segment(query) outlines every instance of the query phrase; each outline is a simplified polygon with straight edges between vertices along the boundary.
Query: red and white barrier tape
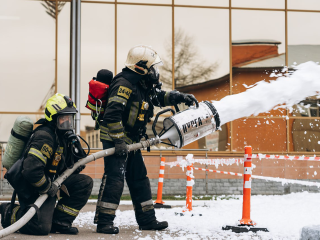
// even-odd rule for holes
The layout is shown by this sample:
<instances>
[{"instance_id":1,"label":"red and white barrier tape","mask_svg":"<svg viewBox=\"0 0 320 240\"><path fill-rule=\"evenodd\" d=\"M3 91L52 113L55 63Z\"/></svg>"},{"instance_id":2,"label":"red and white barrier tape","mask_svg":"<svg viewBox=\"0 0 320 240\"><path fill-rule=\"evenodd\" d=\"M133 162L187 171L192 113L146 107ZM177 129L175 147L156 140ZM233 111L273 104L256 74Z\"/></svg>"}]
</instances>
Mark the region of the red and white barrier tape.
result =
<instances>
[{"instance_id":1,"label":"red and white barrier tape","mask_svg":"<svg viewBox=\"0 0 320 240\"><path fill-rule=\"evenodd\" d=\"M267 177L255 175L251 175L252 178L278 182L282 182L282 184L286 184L286 183L303 185L308 186L315 186L320 187L320 183L316 182L313 182L298 180L287 179L281 178ZM195 170L199 170L211 172L226 174L238 176L240 177L244 175L240 173L236 173L230 172L220 171L208 169L196 168L194 167Z\"/></svg>"},{"instance_id":2,"label":"red and white barrier tape","mask_svg":"<svg viewBox=\"0 0 320 240\"><path fill-rule=\"evenodd\" d=\"M238 176L243 176L243 174L230 172L221 171L208 169L199 168L193 167L193 169L198 170L211 172L218 173L233 175Z\"/></svg>"},{"instance_id":3,"label":"red and white barrier tape","mask_svg":"<svg viewBox=\"0 0 320 240\"><path fill-rule=\"evenodd\" d=\"M280 155L276 155L258 154L252 154L251 158L258 159L263 159L261 158L270 159L274 159L291 160L296 160L313 161L320 161L320 157L315 157L317 156L312 157L300 156L292 156Z\"/></svg>"},{"instance_id":4,"label":"red and white barrier tape","mask_svg":"<svg viewBox=\"0 0 320 240\"><path fill-rule=\"evenodd\" d=\"M171 166L182 166L186 167L188 164L192 163L197 163L211 165L227 165L243 163L244 161L244 159L242 158L238 159L232 158L228 159L193 159L186 161L187 160L183 160L172 162L167 162L164 164Z\"/></svg>"}]
</instances>

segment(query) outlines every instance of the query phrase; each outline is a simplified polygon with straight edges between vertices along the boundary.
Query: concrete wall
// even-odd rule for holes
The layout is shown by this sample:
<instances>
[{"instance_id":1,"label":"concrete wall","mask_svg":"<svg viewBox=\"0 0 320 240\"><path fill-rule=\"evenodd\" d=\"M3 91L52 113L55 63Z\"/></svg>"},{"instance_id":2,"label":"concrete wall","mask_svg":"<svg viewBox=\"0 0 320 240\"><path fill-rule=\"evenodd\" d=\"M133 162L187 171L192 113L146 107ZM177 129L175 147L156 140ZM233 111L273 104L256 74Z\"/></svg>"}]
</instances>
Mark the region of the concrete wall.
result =
<instances>
[{"instance_id":1,"label":"concrete wall","mask_svg":"<svg viewBox=\"0 0 320 240\"><path fill-rule=\"evenodd\" d=\"M196 179L195 184L193 188L193 195L242 195L243 187L243 179L208 179L207 184L205 179ZM257 179L252 179L252 195L278 195L289 194L289 193L306 191L316 193L320 193L320 188L316 187L312 187L304 186L296 184L288 184L282 185L282 183L268 181ZM185 196L186 192L186 179L164 179L163 195L180 195ZM3 184L3 188L0 194L0 196L3 195L9 196L8 195L12 194L12 189L10 185L4 179ZM158 179L150 179L152 193L155 197L157 193ZM98 195L101 179L94 179L94 185L92 195ZM129 191L126 183L123 194L125 195L129 195ZM313 180L319 182L320 180Z\"/></svg>"},{"instance_id":2,"label":"concrete wall","mask_svg":"<svg viewBox=\"0 0 320 240\"><path fill-rule=\"evenodd\" d=\"M252 174L261 176L278 177L288 179L294 179L310 181L320 181L320 172L320 162L310 161L262 159L253 159L253 163L255 167ZM194 171L195 183L193 190L193 195L228 195L233 194L238 195L242 195L242 178L230 175L211 173L196 170ZM276 182L252 179L252 194L284 194L301 191L320 192L320 188L314 187L309 187L295 184L285 185ZM168 195L185 195L186 191L186 169L183 170L179 167L172 167L166 166L164 174L164 185L163 194ZM144 156L144 161L146 165L151 184L152 194L156 196L158 182L160 163L160 157L155 155ZM94 180L94 187L92 195L98 195L100 184L104 169L103 159L99 159L94 162L89 163L83 173L91 176ZM243 172L243 164L234 164L232 165L220 165L217 170L239 173ZM0 195L12 194L12 189L5 179L2 182L0 179ZM166 156L166 162L172 162L177 160L177 156ZM205 168L205 165L198 164L194 164L195 167ZM126 186L123 193L126 195L130 194ZM209 164L208 169L216 169L216 167ZM218 158L217 156L209 155L208 158ZM3 168L2 176L6 173Z\"/></svg>"}]
</instances>

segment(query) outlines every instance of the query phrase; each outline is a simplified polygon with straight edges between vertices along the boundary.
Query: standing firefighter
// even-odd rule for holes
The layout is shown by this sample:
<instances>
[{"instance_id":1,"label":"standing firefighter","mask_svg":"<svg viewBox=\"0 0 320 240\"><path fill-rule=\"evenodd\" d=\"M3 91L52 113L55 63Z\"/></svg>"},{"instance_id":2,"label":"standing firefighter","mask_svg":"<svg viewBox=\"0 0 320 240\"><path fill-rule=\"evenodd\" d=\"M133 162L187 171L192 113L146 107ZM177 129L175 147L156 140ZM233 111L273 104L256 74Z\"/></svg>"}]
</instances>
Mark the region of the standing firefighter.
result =
<instances>
[{"instance_id":1,"label":"standing firefighter","mask_svg":"<svg viewBox=\"0 0 320 240\"><path fill-rule=\"evenodd\" d=\"M163 63L155 50L148 46L140 45L133 48L129 51L125 66L121 73L115 76L110 85L107 107L105 111L101 127L101 139L104 149L115 147L115 153L113 156L105 157L105 171L100 188L94 223L97 223L97 232L109 234L117 234L120 230L113 225L116 210L118 207L123 190L125 177L131 196L134 207L136 219L140 230L160 230L169 227L167 222L160 222L156 220L153 204L149 180L147 176L147 171L140 150L128 153L127 144L131 144L135 142L139 142L142 137L145 137L146 125L153 116L153 106L169 106L177 104L184 103L189 106L198 101L190 94L184 94L177 91L166 92L159 89L159 74L156 66Z\"/></svg>"},{"instance_id":2,"label":"standing firefighter","mask_svg":"<svg viewBox=\"0 0 320 240\"><path fill-rule=\"evenodd\" d=\"M75 105L69 97L57 93L46 102L45 119L41 119L35 124L41 124L34 131L25 147L22 158L15 163L8 171L6 177L17 193L20 205L9 203L2 203L0 207L1 215L1 223L4 229L19 220L27 211L31 207L36 207L33 204L39 195L47 193L49 197L39 209L36 208L36 214L25 226L20 229L20 233L35 235L46 235L50 233L59 232L65 234L78 234L78 228L72 227L72 223L77 216L79 212L86 203L91 193L93 182L90 177L79 173L85 166L79 167L71 176L66 179L61 187L61 191L52 182L63 172L68 168L72 167L76 161L87 156L82 148L78 138L74 133L74 116L77 111ZM55 203L58 196L58 204Z\"/></svg>"}]
</instances>

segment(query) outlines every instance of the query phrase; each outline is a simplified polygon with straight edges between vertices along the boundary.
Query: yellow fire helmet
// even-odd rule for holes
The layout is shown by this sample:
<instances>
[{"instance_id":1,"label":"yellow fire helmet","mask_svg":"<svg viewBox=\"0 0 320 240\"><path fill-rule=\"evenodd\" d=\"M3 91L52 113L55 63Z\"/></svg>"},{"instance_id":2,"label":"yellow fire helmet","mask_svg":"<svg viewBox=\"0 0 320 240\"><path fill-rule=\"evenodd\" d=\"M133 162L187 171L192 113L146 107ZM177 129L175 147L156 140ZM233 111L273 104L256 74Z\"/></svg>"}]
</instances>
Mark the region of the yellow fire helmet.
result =
<instances>
[{"instance_id":1,"label":"yellow fire helmet","mask_svg":"<svg viewBox=\"0 0 320 240\"><path fill-rule=\"evenodd\" d=\"M55 95L49 98L46 104L45 113L45 117L47 121L51 122L53 119L52 117L55 115L75 114L78 112L74 103L71 99L71 98L62 94L58 93L55 94Z\"/></svg>"}]
</instances>

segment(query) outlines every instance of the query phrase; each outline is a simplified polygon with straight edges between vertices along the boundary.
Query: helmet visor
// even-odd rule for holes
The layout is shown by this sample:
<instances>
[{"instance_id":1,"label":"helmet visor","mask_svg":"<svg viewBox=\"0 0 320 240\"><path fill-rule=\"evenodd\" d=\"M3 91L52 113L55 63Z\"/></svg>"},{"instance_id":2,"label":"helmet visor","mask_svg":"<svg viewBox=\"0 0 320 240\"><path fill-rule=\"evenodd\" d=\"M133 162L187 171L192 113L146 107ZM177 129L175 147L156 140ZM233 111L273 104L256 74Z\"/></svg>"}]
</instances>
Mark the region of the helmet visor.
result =
<instances>
[{"instance_id":1,"label":"helmet visor","mask_svg":"<svg viewBox=\"0 0 320 240\"><path fill-rule=\"evenodd\" d=\"M74 114L64 114L62 115L58 115L57 118L57 128L61 130L73 130L75 125L74 120Z\"/></svg>"}]
</instances>

